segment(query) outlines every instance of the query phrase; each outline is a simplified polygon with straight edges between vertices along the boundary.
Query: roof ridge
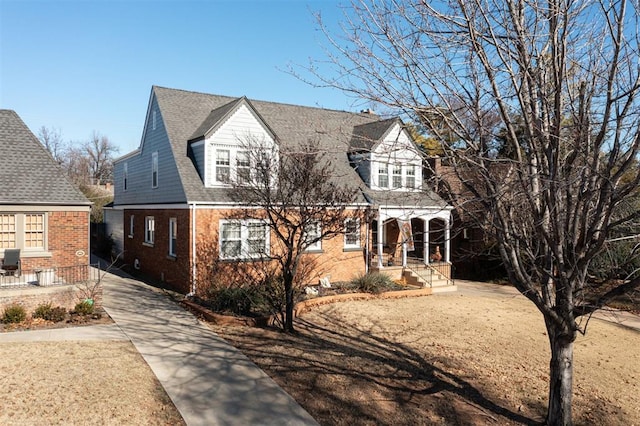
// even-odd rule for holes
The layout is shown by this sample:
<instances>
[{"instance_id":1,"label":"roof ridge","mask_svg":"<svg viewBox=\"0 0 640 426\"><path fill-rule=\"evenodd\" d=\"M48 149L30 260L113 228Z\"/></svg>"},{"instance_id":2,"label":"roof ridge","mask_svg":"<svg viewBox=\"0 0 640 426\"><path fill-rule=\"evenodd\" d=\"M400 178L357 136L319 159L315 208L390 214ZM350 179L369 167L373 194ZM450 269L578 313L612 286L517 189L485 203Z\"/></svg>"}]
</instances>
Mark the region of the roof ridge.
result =
<instances>
[{"instance_id":1,"label":"roof ridge","mask_svg":"<svg viewBox=\"0 0 640 426\"><path fill-rule=\"evenodd\" d=\"M176 91L193 94L233 99L245 98L249 101L275 105L286 106L316 110L320 110L324 111L349 114L359 116L366 116L362 112L358 112L315 106L302 105L288 102L279 102L257 99L249 97L245 95L237 96L224 95L199 91L188 90L175 88L171 88L163 86L153 85L152 88L155 89L157 88L167 90ZM367 113L374 121L381 121L380 116L374 113Z\"/></svg>"}]
</instances>

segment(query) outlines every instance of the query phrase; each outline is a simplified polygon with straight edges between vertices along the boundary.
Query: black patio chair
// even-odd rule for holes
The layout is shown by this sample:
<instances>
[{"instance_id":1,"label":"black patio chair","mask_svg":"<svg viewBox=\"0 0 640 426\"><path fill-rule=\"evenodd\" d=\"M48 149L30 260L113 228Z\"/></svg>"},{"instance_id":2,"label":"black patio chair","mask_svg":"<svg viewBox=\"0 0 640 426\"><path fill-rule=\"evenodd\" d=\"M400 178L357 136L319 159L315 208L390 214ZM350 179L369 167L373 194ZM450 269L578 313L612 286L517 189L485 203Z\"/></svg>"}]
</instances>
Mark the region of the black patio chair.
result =
<instances>
[{"instance_id":1,"label":"black patio chair","mask_svg":"<svg viewBox=\"0 0 640 426\"><path fill-rule=\"evenodd\" d=\"M17 277L21 276L21 268L20 253L20 249L4 249L4 257L1 268L5 272L2 274L6 274L10 272Z\"/></svg>"}]
</instances>

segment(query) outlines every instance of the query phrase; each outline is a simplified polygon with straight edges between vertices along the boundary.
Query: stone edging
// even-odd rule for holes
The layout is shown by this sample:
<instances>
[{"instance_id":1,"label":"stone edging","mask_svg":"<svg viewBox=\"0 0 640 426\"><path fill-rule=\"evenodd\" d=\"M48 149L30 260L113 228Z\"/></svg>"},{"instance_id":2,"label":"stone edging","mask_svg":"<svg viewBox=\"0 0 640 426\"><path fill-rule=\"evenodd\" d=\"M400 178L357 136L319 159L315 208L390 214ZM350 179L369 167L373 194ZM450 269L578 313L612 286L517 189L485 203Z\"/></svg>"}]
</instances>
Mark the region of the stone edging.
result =
<instances>
[{"instance_id":1,"label":"stone edging","mask_svg":"<svg viewBox=\"0 0 640 426\"><path fill-rule=\"evenodd\" d=\"M432 295L432 288L421 288L423 289L391 291L378 294L362 293L350 293L318 297L302 301L298 303L294 306L294 317L298 317L316 307L328 304L351 301L379 299L397 299L409 297L418 297ZM192 301L184 299L180 302L191 311L208 321L218 325L263 327L269 325L274 325L273 317L262 317L252 318L218 314Z\"/></svg>"}]
</instances>

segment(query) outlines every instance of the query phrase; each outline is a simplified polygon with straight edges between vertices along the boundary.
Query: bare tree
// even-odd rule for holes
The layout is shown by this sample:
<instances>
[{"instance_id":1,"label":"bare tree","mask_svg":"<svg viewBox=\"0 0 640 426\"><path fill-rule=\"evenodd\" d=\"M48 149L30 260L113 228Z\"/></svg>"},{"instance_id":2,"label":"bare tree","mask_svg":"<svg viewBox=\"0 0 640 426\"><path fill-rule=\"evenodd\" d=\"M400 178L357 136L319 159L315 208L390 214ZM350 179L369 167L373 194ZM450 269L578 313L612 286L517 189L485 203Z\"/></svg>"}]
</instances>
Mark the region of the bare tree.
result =
<instances>
[{"instance_id":1,"label":"bare tree","mask_svg":"<svg viewBox=\"0 0 640 426\"><path fill-rule=\"evenodd\" d=\"M282 276L285 292L285 310L284 329L288 332L294 332L293 315L295 288L305 261L306 251L320 241L330 239L345 233L345 220L358 217L363 213L355 204L360 188L356 185L346 184L337 179L331 154L319 151L311 141L293 150L287 150L281 147L269 147L256 140L248 140L243 143L247 157L242 160L247 167L238 168L237 175L228 177L233 184L233 198L247 207L233 217L237 219L263 221L273 239L268 253L261 253L260 257L276 263ZM258 244L249 250L259 250L263 247L262 236L257 236ZM236 249L223 247L223 251Z\"/></svg>"},{"instance_id":2,"label":"bare tree","mask_svg":"<svg viewBox=\"0 0 640 426\"><path fill-rule=\"evenodd\" d=\"M93 180L92 184L103 184L107 182L111 182L113 177L113 156L118 152L118 148L106 137L94 131L90 140L84 144L83 149L91 177Z\"/></svg>"},{"instance_id":3,"label":"bare tree","mask_svg":"<svg viewBox=\"0 0 640 426\"><path fill-rule=\"evenodd\" d=\"M45 126L41 126L38 131L38 137L40 141L49 152L57 163L60 165L64 165L67 149L67 144L63 140L60 130L55 128L49 128Z\"/></svg>"},{"instance_id":4,"label":"bare tree","mask_svg":"<svg viewBox=\"0 0 640 426\"><path fill-rule=\"evenodd\" d=\"M606 289L591 281L588 272L592 260L600 254L609 236L639 215L637 210L615 215L629 198L637 195L640 176L637 162L640 146L640 86L638 16L637 3L628 1L518 0L484 0L431 2L424 0L355 1L345 15L343 38L334 38L328 31L330 72L325 73L324 62L310 66L315 84L337 87L367 101L383 105L424 122L442 142L448 160L462 185L466 204L481 205L486 214L482 224L495 240L512 284L538 308L545 321L551 348L549 399L546 422L550 425L572 425L573 344L579 333L585 333L589 315L606 305L614 296L637 289L640 281L636 273ZM501 156L489 149L491 140L499 131L509 144L509 155ZM437 130L451 131L461 144L453 148L445 142L453 138Z\"/></svg>"}]
</instances>

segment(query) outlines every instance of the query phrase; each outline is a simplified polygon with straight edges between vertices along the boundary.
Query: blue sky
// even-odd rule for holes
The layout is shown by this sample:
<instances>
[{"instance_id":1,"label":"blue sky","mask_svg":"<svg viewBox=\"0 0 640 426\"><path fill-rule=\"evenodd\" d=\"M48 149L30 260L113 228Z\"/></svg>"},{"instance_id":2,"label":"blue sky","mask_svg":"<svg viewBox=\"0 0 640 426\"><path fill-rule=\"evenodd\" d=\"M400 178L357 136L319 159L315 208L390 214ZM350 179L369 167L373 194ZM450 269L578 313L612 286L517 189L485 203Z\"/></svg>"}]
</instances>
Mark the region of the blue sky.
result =
<instances>
[{"instance_id":1,"label":"blue sky","mask_svg":"<svg viewBox=\"0 0 640 426\"><path fill-rule=\"evenodd\" d=\"M65 141L87 141L95 130L120 146L120 156L139 146L151 85L225 95L352 111L364 108L359 102L338 91L311 87L285 72L289 64L308 64L309 58L323 59L324 36L318 31L313 12L321 12L324 21L335 29L343 14L339 2L327 0L233 1L210 0L206 1L151 0L121 1L78 0L68 1L0 0L0 107L15 110L35 134L41 126L59 129Z\"/></svg>"}]
</instances>

